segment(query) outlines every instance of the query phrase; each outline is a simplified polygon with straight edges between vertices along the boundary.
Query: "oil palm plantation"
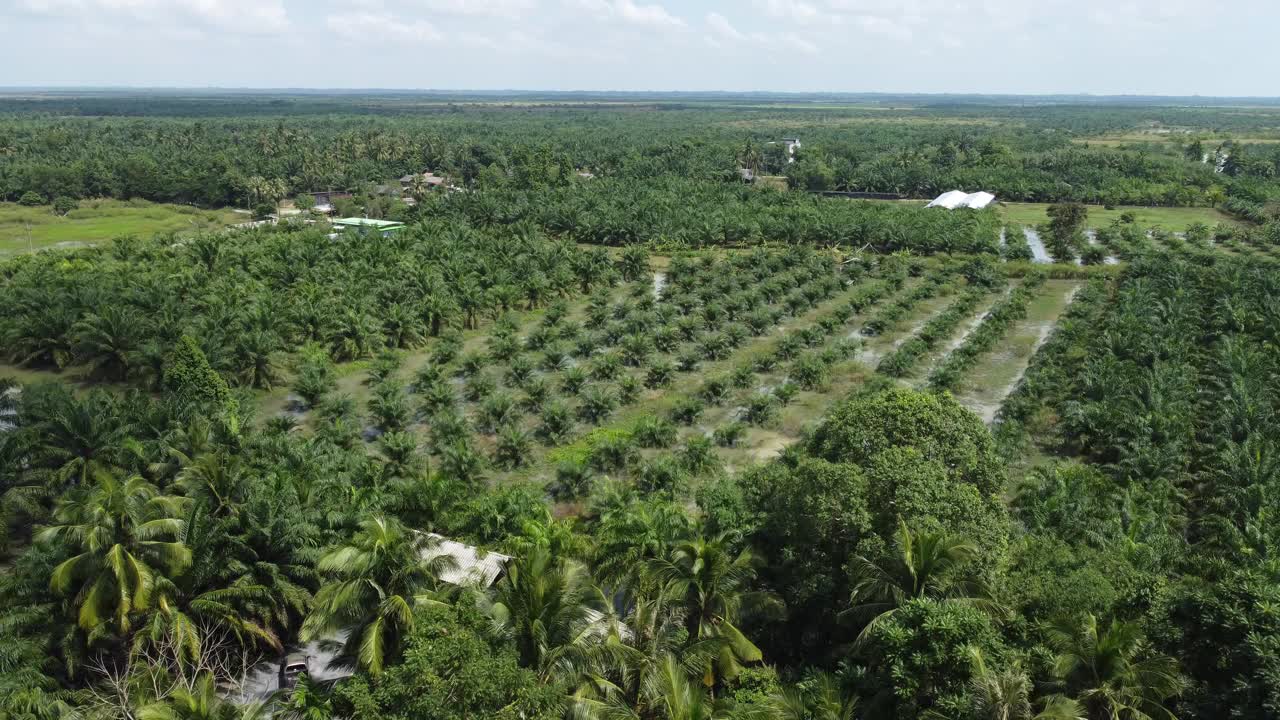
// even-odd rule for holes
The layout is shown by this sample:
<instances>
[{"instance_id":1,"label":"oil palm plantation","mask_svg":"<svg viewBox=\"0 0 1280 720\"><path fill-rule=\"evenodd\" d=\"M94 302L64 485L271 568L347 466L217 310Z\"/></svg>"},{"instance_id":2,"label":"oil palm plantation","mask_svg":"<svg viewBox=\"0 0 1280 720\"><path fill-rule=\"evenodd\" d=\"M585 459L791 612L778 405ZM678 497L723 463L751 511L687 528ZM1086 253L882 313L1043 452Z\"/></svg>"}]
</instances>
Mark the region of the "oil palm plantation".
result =
<instances>
[{"instance_id":1,"label":"oil palm plantation","mask_svg":"<svg viewBox=\"0 0 1280 720\"><path fill-rule=\"evenodd\" d=\"M320 558L316 569L330 578L316 594L312 611L303 622L301 635L304 640L327 640L346 635L340 659L378 676L399 655L402 643L413 628L413 608L420 604L442 602L440 573L449 569L453 561L451 556L431 553L439 541L431 536L409 530L393 518L372 517L359 522L359 529L349 542L331 549Z\"/></svg>"},{"instance_id":2,"label":"oil palm plantation","mask_svg":"<svg viewBox=\"0 0 1280 720\"><path fill-rule=\"evenodd\" d=\"M186 526L182 518L183 498L163 495L142 477L123 478L101 472L91 487L77 489L61 500L54 514L56 523L37 534L38 541L62 543L73 555L54 568L49 585L54 591L72 595L72 603L78 610L78 625L93 640L114 634L127 635L139 614L153 609L156 584L164 578L179 575L192 563L191 550L178 539Z\"/></svg>"}]
</instances>

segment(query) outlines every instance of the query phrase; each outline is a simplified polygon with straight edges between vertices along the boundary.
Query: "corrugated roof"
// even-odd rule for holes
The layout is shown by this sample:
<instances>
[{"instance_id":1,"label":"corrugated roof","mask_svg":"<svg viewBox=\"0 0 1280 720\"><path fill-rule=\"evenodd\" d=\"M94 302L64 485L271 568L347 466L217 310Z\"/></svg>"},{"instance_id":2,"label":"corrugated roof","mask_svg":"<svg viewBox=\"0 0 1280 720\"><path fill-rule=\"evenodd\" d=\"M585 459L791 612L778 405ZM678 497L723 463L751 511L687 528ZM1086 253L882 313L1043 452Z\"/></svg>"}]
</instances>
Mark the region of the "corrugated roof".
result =
<instances>
[{"instance_id":1,"label":"corrugated roof","mask_svg":"<svg viewBox=\"0 0 1280 720\"><path fill-rule=\"evenodd\" d=\"M473 547L444 537L434 533L428 533L429 536L439 541L422 553L423 561L429 561L442 556L450 556L454 562L454 567L442 572L439 579L452 585L485 588L491 586L503 572L507 563L512 557L494 552L485 552Z\"/></svg>"},{"instance_id":2,"label":"corrugated roof","mask_svg":"<svg viewBox=\"0 0 1280 720\"><path fill-rule=\"evenodd\" d=\"M986 207L996 199L993 194L983 191L968 193L958 190L944 192L925 207L941 207L949 209L966 208L981 209Z\"/></svg>"}]
</instances>

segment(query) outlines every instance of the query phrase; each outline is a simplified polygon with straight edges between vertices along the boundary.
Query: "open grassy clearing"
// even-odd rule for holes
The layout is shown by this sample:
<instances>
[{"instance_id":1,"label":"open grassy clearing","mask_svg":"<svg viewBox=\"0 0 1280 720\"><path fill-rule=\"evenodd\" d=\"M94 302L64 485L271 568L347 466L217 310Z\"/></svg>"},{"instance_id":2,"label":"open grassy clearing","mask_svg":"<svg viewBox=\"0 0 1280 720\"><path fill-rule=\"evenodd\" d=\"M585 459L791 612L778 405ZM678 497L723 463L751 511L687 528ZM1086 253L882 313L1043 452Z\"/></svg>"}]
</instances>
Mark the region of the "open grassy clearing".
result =
<instances>
[{"instance_id":1,"label":"open grassy clearing","mask_svg":"<svg viewBox=\"0 0 1280 720\"><path fill-rule=\"evenodd\" d=\"M1038 349L1049 336L1061 315L1070 304L1072 297L1082 284L1078 281L1066 280L1048 280L1027 308L1026 318L1016 323L994 352L988 354L974 370L965 375L954 394L959 402L979 415L988 423L992 422L1004 400L1012 391Z\"/></svg>"},{"instance_id":2,"label":"open grassy clearing","mask_svg":"<svg viewBox=\"0 0 1280 720\"><path fill-rule=\"evenodd\" d=\"M153 203L146 201L88 200L64 217L54 214L50 206L29 207L11 203L0 203L0 256L54 247L77 247L91 245L125 235L147 236L166 232L183 233L220 228L244 220L243 216L229 209L205 210L191 206Z\"/></svg>"},{"instance_id":3,"label":"open grassy clearing","mask_svg":"<svg viewBox=\"0 0 1280 720\"><path fill-rule=\"evenodd\" d=\"M1109 210L1102 206L1090 205L1088 209L1088 219L1086 226L1092 228L1106 227L1119 220L1123 213L1133 213L1138 226L1181 232L1194 222L1211 226L1218 224L1239 225L1238 221L1214 208L1198 207L1155 207L1117 206ZM1049 203L1000 203L999 208L1007 223L1033 226L1048 221L1047 210Z\"/></svg>"}]
</instances>

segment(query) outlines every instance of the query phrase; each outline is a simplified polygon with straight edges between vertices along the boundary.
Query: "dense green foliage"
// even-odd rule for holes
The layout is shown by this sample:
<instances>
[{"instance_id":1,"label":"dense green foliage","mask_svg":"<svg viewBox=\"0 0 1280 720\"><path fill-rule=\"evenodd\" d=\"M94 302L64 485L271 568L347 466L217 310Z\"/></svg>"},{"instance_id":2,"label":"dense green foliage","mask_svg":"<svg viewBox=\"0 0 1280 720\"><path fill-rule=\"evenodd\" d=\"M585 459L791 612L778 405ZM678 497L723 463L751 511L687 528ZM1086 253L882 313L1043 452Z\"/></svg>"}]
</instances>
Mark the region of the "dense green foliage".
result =
<instances>
[{"instance_id":1,"label":"dense green foliage","mask_svg":"<svg viewBox=\"0 0 1280 720\"><path fill-rule=\"evenodd\" d=\"M1280 537L1273 523L1280 497L1276 225L1149 233L1126 219L1085 238L1082 207L1057 204L1045 229L1062 264L1027 263L1020 242L1001 247L998 211L933 211L906 204L858 202L736 183L740 163L814 183L921 193L975 183L1032 198L1199 203L1215 191L1249 194L1266 220L1266 151L1231 147L1222 173L1191 147L1086 148L1071 139L1126 129L1144 112L1174 123L1217 119L1216 131L1263 132L1264 111L944 107L918 110L932 122L886 123L855 107L844 111L866 136L809 112L772 108L740 127L725 108L633 110L467 107L416 116L399 107L283 103L299 116L282 119L256 103L225 119L200 103L158 99L144 119L10 116L0 122L0 192L58 197L112 194L259 205L316 185L353 187L431 165L464 190L416 193L413 206L364 194L349 202L410 222L389 237L330 234L303 222L192 237L121 238L106 246L15 257L0 266L0 338L22 382L0 380L0 496L5 572L0 580L0 717L116 719L284 717L713 720L1272 718L1280 711ZM965 390L1036 308L1076 290L989 428L966 404ZM274 694L276 664L288 652L312 653L311 677ZM767 140L798 125L806 143L793 168ZM461 566L443 538L473 545L497 575ZM85 110L125 114L113 101L86 100Z\"/></svg>"}]
</instances>

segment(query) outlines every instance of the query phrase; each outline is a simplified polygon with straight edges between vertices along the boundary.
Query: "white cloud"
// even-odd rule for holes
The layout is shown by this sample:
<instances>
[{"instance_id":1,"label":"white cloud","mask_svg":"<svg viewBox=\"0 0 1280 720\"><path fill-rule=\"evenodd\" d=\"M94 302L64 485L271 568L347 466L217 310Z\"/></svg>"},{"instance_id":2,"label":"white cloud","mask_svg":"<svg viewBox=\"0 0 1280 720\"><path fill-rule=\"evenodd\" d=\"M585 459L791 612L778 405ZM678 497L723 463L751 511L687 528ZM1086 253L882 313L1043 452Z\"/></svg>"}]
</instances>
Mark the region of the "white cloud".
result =
<instances>
[{"instance_id":1,"label":"white cloud","mask_svg":"<svg viewBox=\"0 0 1280 720\"><path fill-rule=\"evenodd\" d=\"M324 20L328 29L346 40L354 42L363 41L374 43L385 42L389 39L404 42L439 42L443 37L435 26L423 20L406 21L384 13L372 12L358 12L328 15Z\"/></svg>"},{"instance_id":2,"label":"white cloud","mask_svg":"<svg viewBox=\"0 0 1280 720\"><path fill-rule=\"evenodd\" d=\"M289 28L289 19L283 0L18 0L19 8L35 14L65 16L89 21L116 18L151 24L195 23L225 32L250 33L279 32Z\"/></svg>"},{"instance_id":3,"label":"white cloud","mask_svg":"<svg viewBox=\"0 0 1280 720\"><path fill-rule=\"evenodd\" d=\"M422 7L431 12L462 17L484 17L514 20L524 17L537 8L538 4L536 0L418 0Z\"/></svg>"},{"instance_id":4,"label":"white cloud","mask_svg":"<svg viewBox=\"0 0 1280 720\"><path fill-rule=\"evenodd\" d=\"M815 55L821 50L813 41L791 31L761 31L746 33L740 30L721 14L713 12L707 15L706 22L712 33L703 38L711 47L719 49L728 45L747 46L756 51L762 51L777 47L781 47L808 55Z\"/></svg>"},{"instance_id":5,"label":"white cloud","mask_svg":"<svg viewBox=\"0 0 1280 720\"><path fill-rule=\"evenodd\" d=\"M755 0L755 5L761 9L770 17L803 24L824 21L827 17L817 6L803 0Z\"/></svg>"},{"instance_id":6,"label":"white cloud","mask_svg":"<svg viewBox=\"0 0 1280 720\"><path fill-rule=\"evenodd\" d=\"M662 30L684 29L687 25L684 20L671 14L660 4L641 4L631 0L565 0L568 6L585 11L600 20L618 21L630 25Z\"/></svg>"},{"instance_id":7,"label":"white cloud","mask_svg":"<svg viewBox=\"0 0 1280 720\"><path fill-rule=\"evenodd\" d=\"M744 40L746 36L732 25L729 20L719 13L711 12L706 17L706 22L713 32L718 36L729 40L738 41Z\"/></svg>"}]
</instances>

